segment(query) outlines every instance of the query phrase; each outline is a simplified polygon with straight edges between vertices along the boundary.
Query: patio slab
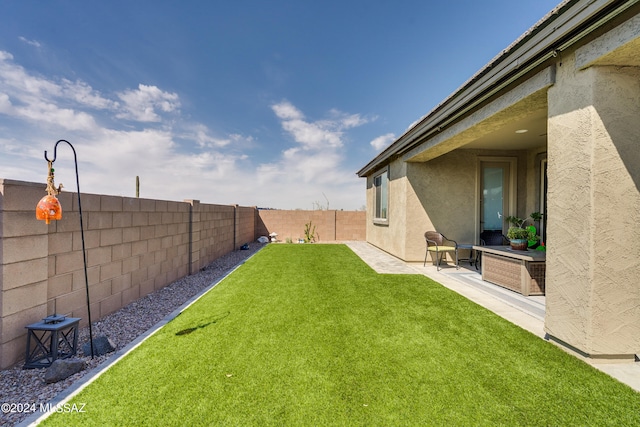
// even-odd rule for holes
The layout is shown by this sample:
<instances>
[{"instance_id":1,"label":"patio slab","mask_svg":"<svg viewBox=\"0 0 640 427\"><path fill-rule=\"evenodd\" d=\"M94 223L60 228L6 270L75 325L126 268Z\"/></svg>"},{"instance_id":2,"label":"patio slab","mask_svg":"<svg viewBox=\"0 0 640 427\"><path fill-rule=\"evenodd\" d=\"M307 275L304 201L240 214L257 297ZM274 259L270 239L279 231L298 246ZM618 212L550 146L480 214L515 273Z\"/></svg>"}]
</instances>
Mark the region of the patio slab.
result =
<instances>
[{"instance_id":1,"label":"patio slab","mask_svg":"<svg viewBox=\"0 0 640 427\"><path fill-rule=\"evenodd\" d=\"M416 271L403 261L364 241L355 241L351 242L347 242L348 247L372 268L378 273L383 274L416 274Z\"/></svg>"},{"instance_id":2,"label":"patio slab","mask_svg":"<svg viewBox=\"0 0 640 427\"><path fill-rule=\"evenodd\" d=\"M460 262L460 269L456 269L452 263L442 266L439 272L429 261L425 267L422 263L407 263L388 253L364 241L345 242L361 259L373 268L376 272L384 274L422 274L436 281L446 287L458 293L539 337L545 340L544 323L545 296L533 296L525 297L517 293L483 281L479 272L467 262ZM594 363L593 359L583 357L565 347L559 347L614 378L640 392L640 362L630 363Z\"/></svg>"}]
</instances>

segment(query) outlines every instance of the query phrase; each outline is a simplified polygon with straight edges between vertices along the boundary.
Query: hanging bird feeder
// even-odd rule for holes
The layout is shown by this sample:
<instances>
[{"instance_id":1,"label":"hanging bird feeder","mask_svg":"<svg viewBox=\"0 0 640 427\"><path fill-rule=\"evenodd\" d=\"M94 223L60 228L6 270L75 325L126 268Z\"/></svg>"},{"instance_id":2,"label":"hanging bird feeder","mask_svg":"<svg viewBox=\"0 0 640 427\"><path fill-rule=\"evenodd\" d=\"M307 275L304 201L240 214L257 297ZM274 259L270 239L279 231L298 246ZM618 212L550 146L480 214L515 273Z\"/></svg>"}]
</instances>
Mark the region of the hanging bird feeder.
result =
<instances>
[{"instance_id":1,"label":"hanging bird feeder","mask_svg":"<svg viewBox=\"0 0 640 427\"><path fill-rule=\"evenodd\" d=\"M62 208L59 201L56 196L59 194L63 186L60 184L56 189L54 182L54 170L52 166L53 162L49 161L48 162L47 195L41 198L36 207L36 219L41 220L45 220L47 225L52 220L58 220L62 219Z\"/></svg>"}]
</instances>

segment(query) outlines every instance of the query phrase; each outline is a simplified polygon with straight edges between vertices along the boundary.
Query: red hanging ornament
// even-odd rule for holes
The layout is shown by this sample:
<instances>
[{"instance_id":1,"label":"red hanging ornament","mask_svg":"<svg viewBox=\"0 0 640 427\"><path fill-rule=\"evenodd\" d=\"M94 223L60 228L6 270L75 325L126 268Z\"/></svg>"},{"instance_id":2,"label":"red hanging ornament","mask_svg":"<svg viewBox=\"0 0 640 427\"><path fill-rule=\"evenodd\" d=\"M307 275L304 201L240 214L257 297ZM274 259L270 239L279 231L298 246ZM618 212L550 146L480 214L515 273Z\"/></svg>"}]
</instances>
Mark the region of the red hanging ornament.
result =
<instances>
[{"instance_id":1,"label":"red hanging ornament","mask_svg":"<svg viewBox=\"0 0 640 427\"><path fill-rule=\"evenodd\" d=\"M45 220L46 224L50 224L50 220L60 220L62 217L62 209L59 201L56 196L52 195L45 195L38 203L36 209L36 219L41 220Z\"/></svg>"},{"instance_id":2,"label":"red hanging ornament","mask_svg":"<svg viewBox=\"0 0 640 427\"><path fill-rule=\"evenodd\" d=\"M54 170L52 166L52 162L48 162L49 169L47 181L47 195L41 198L36 207L36 220L45 220L47 225L52 220L58 220L62 219L62 208L59 201L56 196L62 190L62 183L56 190L54 183Z\"/></svg>"}]
</instances>

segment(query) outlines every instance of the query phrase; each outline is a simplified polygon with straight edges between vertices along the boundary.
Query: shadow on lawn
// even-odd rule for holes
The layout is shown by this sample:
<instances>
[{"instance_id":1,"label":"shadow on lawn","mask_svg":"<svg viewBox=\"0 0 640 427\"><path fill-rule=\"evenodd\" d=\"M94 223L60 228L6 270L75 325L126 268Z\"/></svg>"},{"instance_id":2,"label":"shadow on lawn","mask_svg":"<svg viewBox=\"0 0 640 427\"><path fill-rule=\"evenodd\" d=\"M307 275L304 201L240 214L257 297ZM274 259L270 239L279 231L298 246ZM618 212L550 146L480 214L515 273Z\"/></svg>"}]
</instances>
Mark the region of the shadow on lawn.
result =
<instances>
[{"instance_id":1,"label":"shadow on lawn","mask_svg":"<svg viewBox=\"0 0 640 427\"><path fill-rule=\"evenodd\" d=\"M193 332L198 329L207 327L208 326L214 324L230 315L230 312L226 312L226 313L219 315L209 322L200 324L194 327L184 329L179 331L174 334L178 336L189 334Z\"/></svg>"}]
</instances>

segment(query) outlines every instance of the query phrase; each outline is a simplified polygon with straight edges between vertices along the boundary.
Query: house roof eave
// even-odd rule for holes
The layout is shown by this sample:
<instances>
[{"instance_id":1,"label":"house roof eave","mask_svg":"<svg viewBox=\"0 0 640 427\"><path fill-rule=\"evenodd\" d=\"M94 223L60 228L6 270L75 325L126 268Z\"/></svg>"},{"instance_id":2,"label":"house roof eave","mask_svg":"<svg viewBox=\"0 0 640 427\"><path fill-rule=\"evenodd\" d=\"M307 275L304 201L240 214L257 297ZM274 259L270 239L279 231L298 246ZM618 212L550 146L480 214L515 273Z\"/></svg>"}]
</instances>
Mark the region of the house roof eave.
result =
<instances>
[{"instance_id":1,"label":"house roof eave","mask_svg":"<svg viewBox=\"0 0 640 427\"><path fill-rule=\"evenodd\" d=\"M357 172L358 177L366 176L383 166L397 156L423 142L455 120L473 111L481 102L543 63L574 44L595 28L599 27L640 0L631 0L624 2L612 0L564 0L509 46L494 58L459 88L411 127L388 147ZM613 11L593 23L594 18L611 6Z\"/></svg>"}]
</instances>

